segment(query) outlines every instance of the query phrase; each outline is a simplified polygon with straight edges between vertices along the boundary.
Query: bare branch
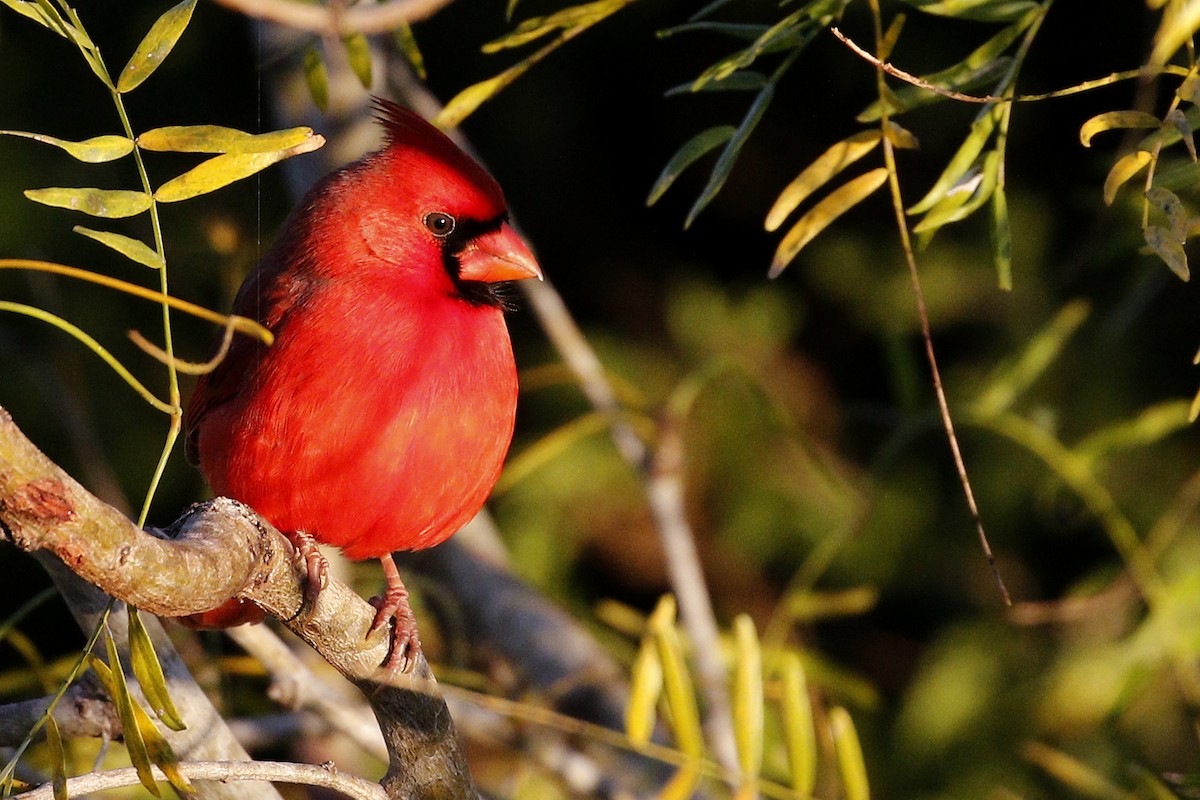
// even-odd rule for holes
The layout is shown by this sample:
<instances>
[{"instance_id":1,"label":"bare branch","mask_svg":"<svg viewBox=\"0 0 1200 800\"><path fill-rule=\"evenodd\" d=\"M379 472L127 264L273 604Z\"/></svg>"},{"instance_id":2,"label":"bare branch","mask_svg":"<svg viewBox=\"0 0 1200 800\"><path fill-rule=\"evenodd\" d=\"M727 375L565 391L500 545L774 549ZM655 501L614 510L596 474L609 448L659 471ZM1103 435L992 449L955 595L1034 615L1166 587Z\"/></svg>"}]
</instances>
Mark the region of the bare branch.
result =
<instances>
[{"instance_id":1,"label":"bare branch","mask_svg":"<svg viewBox=\"0 0 1200 800\"><path fill-rule=\"evenodd\" d=\"M74 684L58 704L53 715L63 738L96 737L117 738L121 733L121 724L116 710L102 688L86 678ZM0 706L0 746L15 746L21 743L29 732L45 715L53 698L48 696Z\"/></svg>"},{"instance_id":2,"label":"bare branch","mask_svg":"<svg viewBox=\"0 0 1200 800\"><path fill-rule=\"evenodd\" d=\"M377 4L364 3L341 8L338 4L323 5L287 0L216 0L222 5L250 17L313 33L334 35L355 32L367 34L388 32L403 24L427 19L453 0L391 0Z\"/></svg>"},{"instance_id":3,"label":"bare branch","mask_svg":"<svg viewBox=\"0 0 1200 800\"><path fill-rule=\"evenodd\" d=\"M355 800L387 800L387 796L379 785L357 777L339 773L331 762L321 766L280 762L264 762L225 761L221 762L183 762L178 765L181 772L191 781L218 781L223 782L264 781L305 785L331 789ZM67 780L67 793L71 798L96 792L138 785L139 779L135 769L130 767L74 777ZM14 796L12 800L53 800L53 789L49 784ZM165 782L166 778L156 766L154 772L157 779Z\"/></svg>"}]
</instances>

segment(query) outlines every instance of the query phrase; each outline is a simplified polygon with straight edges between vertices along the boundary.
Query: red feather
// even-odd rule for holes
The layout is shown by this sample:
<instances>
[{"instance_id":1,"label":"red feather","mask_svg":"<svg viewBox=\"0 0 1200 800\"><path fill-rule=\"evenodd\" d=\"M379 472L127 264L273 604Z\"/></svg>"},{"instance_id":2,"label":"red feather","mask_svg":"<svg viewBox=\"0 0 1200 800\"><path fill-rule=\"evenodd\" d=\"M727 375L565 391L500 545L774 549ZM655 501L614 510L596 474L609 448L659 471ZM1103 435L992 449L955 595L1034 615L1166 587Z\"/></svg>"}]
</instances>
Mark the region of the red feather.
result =
<instances>
[{"instance_id":1,"label":"red feather","mask_svg":"<svg viewBox=\"0 0 1200 800\"><path fill-rule=\"evenodd\" d=\"M377 102L388 141L383 149L319 182L286 221L276 243L239 292L233 312L258 320L276 335L271 347L240 336L218 367L198 381L188 412L189 447L215 492L247 503L283 532L303 532L355 559L388 558L393 551L426 548L447 539L480 509L498 476L512 436L517 393L516 370L495 282L540 275L534 257L507 224L503 193L489 174L419 116L385 101ZM454 230L447 235L430 228L445 222L434 215L450 216Z\"/></svg>"}]
</instances>

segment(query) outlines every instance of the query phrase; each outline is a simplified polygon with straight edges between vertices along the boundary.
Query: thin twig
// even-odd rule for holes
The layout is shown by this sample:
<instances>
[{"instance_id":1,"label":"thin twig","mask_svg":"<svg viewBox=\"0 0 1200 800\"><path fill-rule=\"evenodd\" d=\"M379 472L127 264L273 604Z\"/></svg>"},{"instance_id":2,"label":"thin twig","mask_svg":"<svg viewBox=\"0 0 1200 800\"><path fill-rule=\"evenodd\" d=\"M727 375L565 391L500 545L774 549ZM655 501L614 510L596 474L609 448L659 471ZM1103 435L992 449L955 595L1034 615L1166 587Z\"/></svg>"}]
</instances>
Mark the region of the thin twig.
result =
<instances>
[{"instance_id":1,"label":"thin twig","mask_svg":"<svg viewBox=\"0 0 1200 800\"><path fill-rule=\"evenodd\" d=\"M332 35L355 32L369 34L391 31L404 24L427 19L453 0L391 0L377 4L360 3L345 9L288 0L216 0L222 5L250 17L313 33Z\"/></svg>"},{"instance_id":2,"label":"thin twig","mask_svg":"<svg viewBox=\"0 0 1200 800\"><path fill-rule=\"evenodd\" d=\"M334 790L355 800L386 800L387 796L379 784L339 772L332 762L319 766L315 765L280 762L215 761L211 762L181 762L177 767L190 781L217 781L222 782L267 781L311 786ZM67 796L77 797L92 793L138 785L139 779L136 768L129 767L102 772L97 772L70 778L66 782ZM12 800L54 800L53 786L44 785L36 789L13 796ZM155 778L162 783L168 780L158 768L153 767Z\"/></svg>"}]
</instances>

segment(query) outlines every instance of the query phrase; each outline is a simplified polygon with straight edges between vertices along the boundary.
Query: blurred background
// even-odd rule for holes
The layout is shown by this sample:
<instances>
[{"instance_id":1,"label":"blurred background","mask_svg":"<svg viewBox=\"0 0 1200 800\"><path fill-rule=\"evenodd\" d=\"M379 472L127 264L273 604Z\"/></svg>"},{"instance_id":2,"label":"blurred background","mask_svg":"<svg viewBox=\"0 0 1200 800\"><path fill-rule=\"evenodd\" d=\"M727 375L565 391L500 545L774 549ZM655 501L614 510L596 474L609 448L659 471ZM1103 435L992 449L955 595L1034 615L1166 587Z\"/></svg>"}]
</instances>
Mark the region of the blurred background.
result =
<instances>
[{"instance_id":1,"label":"blurred background","mask_svg":"<svg viewBox=\"0 0 1200 800\"><path fill-rule=\"evenodd\" d=\"M1013 290L998 289L985 212L943 231L917 256L943 379L984 525L1016 607L1006 610L981 551L938 417L911 288L887 194L880 192L828 228L776 281L765 277L780 236L763 231L763 218L783 186L831 144L863 128L853 117L875 99L875 71L829 34L819 35L792 68L717 198L686 231L682 223L708 177L713 155L692 166L652 209L645 199L669 157L698 130L742 120L750 95L721 91L663 97L742 44L704 30L658 37L697 10L692 3L637 2L563 47L469 117L462 130L504 187L511 207L641 430L688 396L682 424L687 509L722 628L739 612L804 651L818 696L850 708L858 725L877 797L1087 797L1064 776L1064 762L1093 771L1116 793L1140 791L1141 774L1197 774L1197 687L1189 684L1200 643L1197 439L1185 413L1198 384L1196 290L1142 249L1139 194L1127 190L1106 208L1100 188L1124 141L1118 132L1081 147L1079 125L1097 113L1136 106L1161 116L1177 82L1126 82L1060 99L1016 106L1005 165L1013 235ZM634 648L606 622L620 608L646 613L671 586L640 483L602 427L582 421L592 410L527 309L509 316L524 387L510 465L490 504L518 574L594 628L623 660ZM13 315L0 318L0 403L43 450L105 499L139 507L168 426L97 358L45 324ZM209 122L254 131L278 128L263 71L300 56L272 51L245 18L206 1L163 68L126 100L134 129ZM173 294L223 311L293 201L278 167L222 191L162 210ZM43 186L136 186L129 161L89 166L29 140L0 136L0 256L55 260L153 286L158 277L69 230L86 218L30 203L20 191ZM0 127L76 139L121 131L109 97L66 42L0 8ZM1046 92L1143 64L1160 18L1143 3L1059 2L1049 12L1019 76L1019 92ZM2 270L0 296L53 310L93 334L151 387L165 393L164 371L125 338L130 328L156 338L158 307L78 282ZM480 46L512 29L502 2L459 2L414 27L433 94L444 100L514 62L512 54L483 55ZM898 153L902 192L910 205L929 188L966 134L977 107L943 101L902 117L921 148ZM916 75L954 64L1000 29L994 24L927 16L897 2L884 9L910 15L891 60ZM77 2L76 9L115 71L167 3ZM179 451L169 465L149 520L164 525L208 491ZM48 583L28 556L0 547L0 619ZM48 660L75 652L82 640L60 606L50 602L23 624ZM1112 537L1125 521L1151 554L1164 602L1150 612ZM186 360L206 357L213 327L177 315L176 352ZM780 15L773 2L729 2L722 20L771 23ZM866 4L851 3L841 29L865 46L873 39ZM155 184L181 172L195 160L166 154L149 162ZM0 649L9 694L20 695L20 657ZM144 239L149 223L138 217L109 227ZM562 7L531 0L518 4L517 19Z\"/></svg>"}]
</instances>

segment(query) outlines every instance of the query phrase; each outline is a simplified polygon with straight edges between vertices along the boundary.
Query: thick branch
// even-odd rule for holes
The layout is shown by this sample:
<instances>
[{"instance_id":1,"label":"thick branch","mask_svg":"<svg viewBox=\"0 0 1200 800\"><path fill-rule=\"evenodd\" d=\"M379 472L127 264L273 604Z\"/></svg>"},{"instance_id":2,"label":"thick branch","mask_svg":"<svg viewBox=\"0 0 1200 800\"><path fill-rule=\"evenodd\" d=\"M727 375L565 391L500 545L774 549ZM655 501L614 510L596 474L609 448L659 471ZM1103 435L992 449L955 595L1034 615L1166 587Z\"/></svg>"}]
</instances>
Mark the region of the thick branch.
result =
<instances>
[{"instance_id":1,"label":"thick branch","mask_svg":"<svg viewBox=\"0 0 1200 800\"><path fill-rule=\"evenodd\" d=\"M169 540L147 534L114 509L99 501L42 454L17 428L8 413L0 408L0 530L22 550L52 552L73 571L112 596L157 615L177 616L206 611L235 596L257 603L295 632L365 693L379 722L390 754L390 768L382 784L391 798L475 797L474 788L448 711L425 660L420 658L413 675L400 677L394 685L379 685L373 678L388 652L388 631L366 638L375 610L343 583L331 579L312 610L303 608L305 570L286 539L245 506L223 498L192 508L168 530Z\"/></svg>"},{"instance_id":2,"label":"thick branch","mask_svg":"<svg viewBox=\"0 0 1200 800\"><path fill-rule=\"evenodd\" d=\"M121 732L121 724L115 708L100 686L89 680L81 680L72 686L57 706L53 716L63 738L93 737L117 738ZM52 699L48 696L0 706L0 746L17 746L33 727L44 717Z\"/></svg>"}]
</instances>

